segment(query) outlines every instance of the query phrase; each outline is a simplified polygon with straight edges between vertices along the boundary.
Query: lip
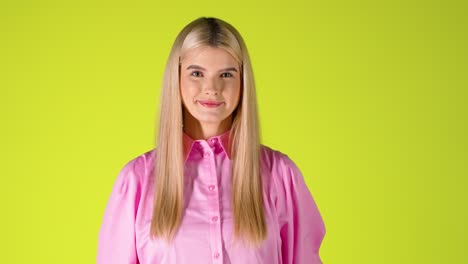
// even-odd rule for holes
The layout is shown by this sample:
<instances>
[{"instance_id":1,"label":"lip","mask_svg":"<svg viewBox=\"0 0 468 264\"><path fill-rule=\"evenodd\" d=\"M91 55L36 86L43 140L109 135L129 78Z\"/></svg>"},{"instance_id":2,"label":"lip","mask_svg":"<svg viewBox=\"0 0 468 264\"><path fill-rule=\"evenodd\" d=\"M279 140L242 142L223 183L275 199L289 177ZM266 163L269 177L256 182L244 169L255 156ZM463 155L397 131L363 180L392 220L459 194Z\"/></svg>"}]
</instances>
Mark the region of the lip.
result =
<instances>
[{"instance_id":1,"label":"lip","mask_svg":"<svg viewBox=\"0 0 468 264\"><path fill-rule=\"evenodd\" d=\"M219 106L223 104L223 102L220 102L208 100L198 100L198 102L202 105L206 107L213 108L219 107Z\"/></svg>"}]
</instances>

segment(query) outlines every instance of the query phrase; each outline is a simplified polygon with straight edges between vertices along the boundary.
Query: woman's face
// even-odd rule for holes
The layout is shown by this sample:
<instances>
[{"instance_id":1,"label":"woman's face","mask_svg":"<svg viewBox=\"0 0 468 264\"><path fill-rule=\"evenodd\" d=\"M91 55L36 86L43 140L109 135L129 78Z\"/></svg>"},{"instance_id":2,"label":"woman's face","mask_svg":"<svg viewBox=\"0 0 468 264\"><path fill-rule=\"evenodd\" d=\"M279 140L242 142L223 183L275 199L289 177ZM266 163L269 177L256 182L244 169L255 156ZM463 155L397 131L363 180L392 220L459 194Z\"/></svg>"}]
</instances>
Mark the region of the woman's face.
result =
<instances>
[{"instance_id":1,"label":"woman's face","mask_svg":"<svg viewBox=\"0 0 468 264\"><path fill-rule=\"evenodd\" d=\"M241 85L240 70L237 62L225 49L206 46L201 46L188 50L181 59L180 78L180 86L182 99L184 107L185 118L193 118L199 121L201 126L218 126L222 123L226 124L231 122L231 115L237 106L239 101Z\"/></svg>"}]
</instances>

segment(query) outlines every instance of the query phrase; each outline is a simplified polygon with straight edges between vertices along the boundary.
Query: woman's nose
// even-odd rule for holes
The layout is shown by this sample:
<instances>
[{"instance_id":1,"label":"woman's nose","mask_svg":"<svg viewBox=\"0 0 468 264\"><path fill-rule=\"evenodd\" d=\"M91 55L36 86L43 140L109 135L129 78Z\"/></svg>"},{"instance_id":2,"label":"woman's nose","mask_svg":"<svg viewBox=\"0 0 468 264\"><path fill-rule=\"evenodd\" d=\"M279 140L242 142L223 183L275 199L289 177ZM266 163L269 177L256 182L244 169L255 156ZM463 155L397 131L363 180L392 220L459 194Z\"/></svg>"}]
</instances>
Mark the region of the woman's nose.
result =
<instances>
[{"instance_id":1,"label":"woman's nose","mask_svg":"<svg viewBox=\"0 0 468 264\"><path fill-rule=\"evenodd\" d=\"M219 85L216 81L216 80L211 79L207 79L204 85L203 92L206 94L210 94L217 95L219 91Z\"/></svg>"}]
</instances>

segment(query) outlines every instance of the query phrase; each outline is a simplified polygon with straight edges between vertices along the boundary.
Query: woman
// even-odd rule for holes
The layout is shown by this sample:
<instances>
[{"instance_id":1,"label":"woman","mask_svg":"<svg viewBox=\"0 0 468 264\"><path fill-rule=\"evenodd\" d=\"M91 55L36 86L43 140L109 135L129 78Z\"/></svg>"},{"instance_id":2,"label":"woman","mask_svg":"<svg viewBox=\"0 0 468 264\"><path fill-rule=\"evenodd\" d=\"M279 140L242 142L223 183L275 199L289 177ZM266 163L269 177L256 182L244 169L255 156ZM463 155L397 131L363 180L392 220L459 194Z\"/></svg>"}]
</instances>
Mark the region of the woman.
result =
<instances>
[{"instance_id":1,"label":"woman","mask_svg":"<svg viewBox=\"0 0 468 264\"><path fill-rule=\"evenodd\" d=\"M199 18L186 26L177 36L168 59L163 79L157 147L128 162L123 168L117 178L107 205L99 235L97 262L103 264L158 263L321 263L318 251L325 232L321 216L297 166L287 155L260 144L254 80L248 53L244 42L238 31L229 24L216 18Z\"/></svg>"}]
</instances>

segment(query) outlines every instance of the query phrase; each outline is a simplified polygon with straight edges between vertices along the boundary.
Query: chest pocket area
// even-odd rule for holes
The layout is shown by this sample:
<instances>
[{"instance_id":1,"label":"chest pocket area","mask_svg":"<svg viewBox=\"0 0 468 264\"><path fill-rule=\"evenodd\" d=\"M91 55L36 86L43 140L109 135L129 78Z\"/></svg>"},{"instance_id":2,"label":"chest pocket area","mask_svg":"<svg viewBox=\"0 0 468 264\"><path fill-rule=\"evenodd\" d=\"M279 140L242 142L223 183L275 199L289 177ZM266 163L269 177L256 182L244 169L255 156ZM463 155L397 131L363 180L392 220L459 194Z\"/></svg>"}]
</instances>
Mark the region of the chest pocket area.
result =
<instances>
[{"instance_id":1,"label":"chest pocket area","mask_svg":"<svg viewBox=\"0 0 468 264\"><path fill-rule=\"evenodd\" d=\"M268 234L266 239L258 247L254 247L242 242L242 240L234 240L233 225L233 218L228 218L224 223L223 234L225 249L225 262L235 264L254 263L263 264L261 263L270 264L278 264L281 257L279 248L281 247L279 233L274 228L275 225L267 221Z\"/></svg>"}]
</instances>

